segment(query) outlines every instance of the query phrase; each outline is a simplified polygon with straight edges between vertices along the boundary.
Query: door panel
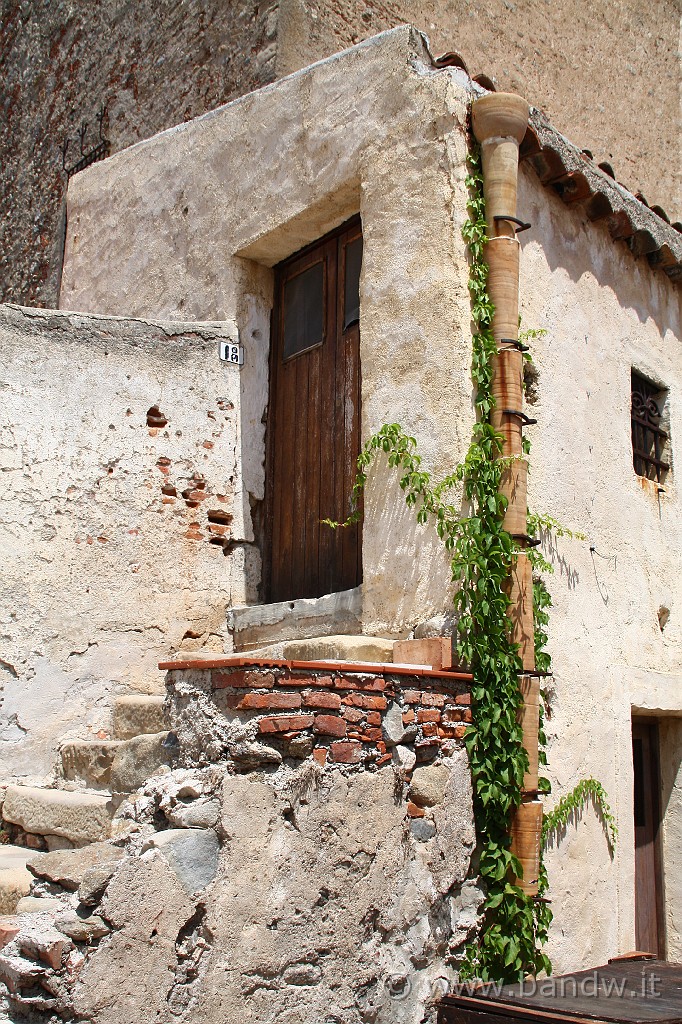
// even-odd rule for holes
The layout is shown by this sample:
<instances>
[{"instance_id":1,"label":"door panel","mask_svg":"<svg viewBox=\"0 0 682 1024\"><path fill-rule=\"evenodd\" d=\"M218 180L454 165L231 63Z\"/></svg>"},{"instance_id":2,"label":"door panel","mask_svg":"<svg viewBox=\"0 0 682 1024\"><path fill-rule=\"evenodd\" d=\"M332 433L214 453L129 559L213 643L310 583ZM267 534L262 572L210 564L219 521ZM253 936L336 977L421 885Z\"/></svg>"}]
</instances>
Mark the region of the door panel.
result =
<instances>
[{"instance_id":1,"label":"door panel","mask_svg":"<svg viewBox=\"0 0 682 1024\"><path fill-rule=\"evenodd\" d=\"M634 789L635 879L635 920L636 948L641 951L651 952L664 957L663 894L659 830L660 820L659 803L658 728L656 722L633 721L632 730Z\"/></svg>"},{"instance_id":2,"label":"door panel","mask_svg":"<svg viewBox=\"0 0 682 1024\"><path fill-rule=\"evenodd\" d=\"M317 596L353 587L361 582L361 525L333 530L320 522L326 518L341 521L348 517L360 443L360 363L358 303L360 224L359 219L277 266L271 359L268 440L266 543L264 571L265 600L278 601Z\"/></svg>"}]
</instances>

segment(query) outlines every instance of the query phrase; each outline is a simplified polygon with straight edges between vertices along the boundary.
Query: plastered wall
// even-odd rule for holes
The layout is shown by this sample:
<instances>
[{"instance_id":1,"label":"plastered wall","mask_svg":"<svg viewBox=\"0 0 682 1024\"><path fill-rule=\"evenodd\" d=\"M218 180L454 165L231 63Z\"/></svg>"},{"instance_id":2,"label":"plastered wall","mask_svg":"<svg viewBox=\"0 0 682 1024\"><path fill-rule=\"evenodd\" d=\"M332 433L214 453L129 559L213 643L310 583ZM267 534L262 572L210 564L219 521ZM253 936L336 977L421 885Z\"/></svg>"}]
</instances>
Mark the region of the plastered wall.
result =
<instances>
[{"instance_id":1,"label":"plastered wall","mask_svg":"<svg viewBox=\"0 0 682 1024\"><path fill-rule=\"evenodd\" d=\"M112 694L124 692L164 692L157 662L172 649L222 648L225 603L247 599L257 557L244 532L239 461L239 368L218 361L218 340L235 336L231 326L165 324L1 306L0 347L3 356L0 455L3 489L0 558L3 567L0 601L0 775L5 783L15 777L42 780L52 769L58 742L71 736L110 735Z\"/></svg>"},{"instance_id":2,"label":"plastered wall","mask_svg":"<svg viewBox=\"0 0 682 1024\"><path fill-rule=\"evenodd\" d=\"M600 822L591 807L548 859L555 917L551 946L558 968L575 964L576 919L580 921L580 963L594 963L634 947L634 843L632 797L631 715L635 713L674 715L682 712L682 521L677 473L682 432L681 315L679 290L611 240L607 232L538 187L530 171L521 170L518 212L534 226L521 237L521 307L524 326L547 329L547 335L532 344L539 374L538 401L531 409L539 424L528 431L533 443L528 497L533 510L554 516L569 529L585 534L586 540L544 538L543 549L556 570L548 582L554 603L549 631L555 676L551 682L550 773L556 791L550 805L582 777L594 776L606 787L620 830L615 860L611 862ZM661 491L637 477L633 469L630 427L631 368L668 386L673 468ZM681 754L673 721L666 725L666 784L671 796L664 807L665 863L671 950L679 943L679 850L672 840L681 826L672 765ZM671 613L662 631L658 612L666 606Z\"/></svg>"},{"instance_id":3,"label":"plastered wall","mask_svg":"<svg viewBox=\"0 0 682 1024\"><path fill-rule=\"evenodd\" d=\"M465 146L466 93L450 74L432 70L421 36L403 27L120 154L74 178L69 195L69 225L61 298L62 308L175 318L234 319L245 347L244 402L249 409L249 449L243 452L247 506L263 498L265 387L272 294L272 265L359 211L363 222L364 250L361 290L362 434L367 437L384 423L399 420L408 432L418 437L426 463L444 474L463 456L468 443L471 408L469 306L466 257L458 236L466 213ZM438 541L415 523L391 474L379 466L367 492L363 550L365 570L362 619L365 631L399 636L449 605L449 568Z\"/></svg>"}]
</instances>

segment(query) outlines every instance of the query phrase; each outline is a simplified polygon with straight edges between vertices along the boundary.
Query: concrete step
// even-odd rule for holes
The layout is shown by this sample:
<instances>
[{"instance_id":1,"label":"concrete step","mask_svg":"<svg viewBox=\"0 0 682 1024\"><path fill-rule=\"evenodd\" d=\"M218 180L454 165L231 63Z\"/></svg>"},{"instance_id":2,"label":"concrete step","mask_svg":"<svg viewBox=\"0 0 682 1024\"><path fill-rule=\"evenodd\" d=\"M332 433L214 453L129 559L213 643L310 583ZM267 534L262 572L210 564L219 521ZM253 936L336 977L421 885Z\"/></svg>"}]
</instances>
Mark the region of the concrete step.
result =
<instances>
[{"instance_id":1,"label":"concrete step","mask_svg":"<svg viewBox=\"0 0 682 1024\"><path fill-rule=\"evenodd\" d=\"M97 741L89 740L75 741L65 744L61 751L63 776L66 780L79 783L90 789L99 789L118 794L135 792L163 765L171 765L178 751L177 740L167 729L157 733L139 735L127 740Z\"/></svg>"},{"instance_id":2,"label":"concrete step","mask_svg":"<svg viewBox=\"0 0 682 1024\"><path fill-rule=\"evenodd\" d=\"M0 845L0 915L13 914L20 900L28 895L33 877L26 867L26 862L34 855L35 851L11 845Z\"/></svg>"},{"instance_id":3,"label":"concrete step","mask_svg":"<svg viewBox=\"0 0 682 1024\"><path fill-rule=\"evenodd\" d=\"M111 832L111 818L114 809L109 795L103 795L15 785L7 787L2 813L5 820L20 826L25 832L45 836L50 846L50 839L65 840L77 847L108 838ZM29 857L35 851L27 851Z\"/></svg>"},{"instance_id":4,"label":"concrete step","mask_svg":"<svg viewBox=\"0 0 682 1024\"><path fill-rule=\"evenodd\" d=\"M144 734L151 734L160 732L168 726L163 707L164 703L164 697L160 695L131 694L119 696L114 699L113 717L113 729L115 740L125 740Z\"/></svg>"}]
</instances>

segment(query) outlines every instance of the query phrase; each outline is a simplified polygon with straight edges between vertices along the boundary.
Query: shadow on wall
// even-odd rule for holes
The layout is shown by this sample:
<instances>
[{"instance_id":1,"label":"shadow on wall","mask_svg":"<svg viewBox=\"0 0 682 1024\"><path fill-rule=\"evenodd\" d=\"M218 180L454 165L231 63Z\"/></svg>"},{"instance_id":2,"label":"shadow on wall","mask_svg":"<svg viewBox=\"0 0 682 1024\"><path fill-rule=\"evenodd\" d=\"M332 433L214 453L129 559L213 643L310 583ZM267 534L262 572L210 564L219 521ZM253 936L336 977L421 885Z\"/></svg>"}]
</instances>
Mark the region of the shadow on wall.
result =
<instances>
[{"instance_id":1,"label":"shadow on wall","mask_svg":"<svg viewBox=\"0 0 682 1024\"><path fill-rule=\"evenodd\" d=\"M580 285L586 277L593 276L601 289L611 289L620 307L633 310L641 324L653 319L661 335L670 330L679 334L680 322L680 300L674 284L659 271L652 269L644 259L635 260L625 242L613 240L605 224L590 222L584 212L567 206L562 200L540 184L530 168L521 163L519 177L519 209L524 219L532 222L532 227L520 237L523 251L539 247L550 271L564 270L574 283ZM530 268L537 262L526 254L525 267ZM522 270L522 288L527 287L531 271L527 270L524 282ZM583 297L589 302L590 292L586 290Z\"/></svg>"}]
</instances>

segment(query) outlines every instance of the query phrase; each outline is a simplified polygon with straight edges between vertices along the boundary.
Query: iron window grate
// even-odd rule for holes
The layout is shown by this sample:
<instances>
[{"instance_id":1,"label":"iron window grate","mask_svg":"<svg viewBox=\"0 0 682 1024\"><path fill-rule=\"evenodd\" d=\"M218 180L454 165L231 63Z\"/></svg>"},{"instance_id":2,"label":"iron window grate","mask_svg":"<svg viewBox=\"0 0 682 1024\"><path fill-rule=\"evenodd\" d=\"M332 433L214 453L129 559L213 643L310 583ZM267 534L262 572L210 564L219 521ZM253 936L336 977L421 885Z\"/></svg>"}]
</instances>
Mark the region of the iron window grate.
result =
<instances>
[{"instance_id":1,"label":"iron window grate","mask_svg":"<svg viewBox=\"0 0 682 1024\"><path fill-rule=\"evenodd\" d=\"M667 459L669 436L667 432L661 425L667 392L633 371L632 376L631 405L631 419L633 462L635 471L638 475L662 484L670 465Z\"/></svg>"}]
</instances>

